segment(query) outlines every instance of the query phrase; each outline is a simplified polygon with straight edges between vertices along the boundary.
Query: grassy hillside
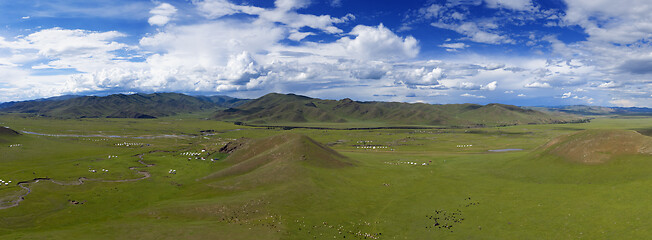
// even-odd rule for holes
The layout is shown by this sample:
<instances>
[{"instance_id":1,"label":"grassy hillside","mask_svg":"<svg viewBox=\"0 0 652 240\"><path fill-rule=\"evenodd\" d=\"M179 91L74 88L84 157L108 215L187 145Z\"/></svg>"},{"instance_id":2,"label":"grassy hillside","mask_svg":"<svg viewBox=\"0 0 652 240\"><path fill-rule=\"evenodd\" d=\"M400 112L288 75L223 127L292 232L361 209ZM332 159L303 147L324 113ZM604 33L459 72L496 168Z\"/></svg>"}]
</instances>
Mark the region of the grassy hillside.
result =
<instances>
[{"instance_id":1,"label":"grassy hillside","mask_svg":"<svg viewBox=\"0 0 652 240\"><path fill-rule=\"evenodd\" d=\"M6 143L8 142L15 137L20 135L20 133L14 130L7 127L0 127L0 143Z\"/></svg>"},{"instance_id":2,"label":"grassy hillside","mask_svg":"<svg viewBox=\"0 0 652 240\"><path fill-rule=\"evenodd\" d=\"M332 168L340 168L352 165L346 157L306 136L298 134L287 133L261 139L240 139L225 146L222 151L232 153L224 162L234 164L230 167L209 175L203 179L213 179L226 178L227 185L233 189L245 185L250 187L264 184L299 181L306 177L307 167Z\"/></svg>"},{"instance_id":3,"label":"grassy hillside","mask_svg":"<svg viewBox=\"0 0 652 240\"><path fill-rule=\"evenodd\" d=\"M21 134L11 128L5 127L0 127L0 137L11 136L16 136Z\"/></svg>"},{"instance_id":4,"label":"grassy hillside","mask_svg":"<svg viewBox=\"0 0 652 240\"><path fill-rule=\"evenodd\" d=\"M232 99L220 98L217 96L200 98L174 93L157 93L153 94L137 94L129 95L119 94L102 97L90 96L78 97L61 100L56 99L52 100L19 102L1 110L7 112L30 113L51 117L68 118L153 118L174 115L182 113L189 113L213 109L217 109L220 105L212 101L226 103L230 106L237 103L240 99Z\"/></svg>"},{"instance_id":5,"label":"grassy hillside","mask_svg":"<svg viewBox=\"0 0 652 240\"><path fill-rule=\"evenodd\" d=\"M357 122L382 123L393 125L467 126L472 125L484 125L489 126L527 124L554 123L576 121L580 119L573 116L564 114L550 114L509 105L497 104L482 105L468 104L435 105L418 103L414 104L390 102L358 102L350 99L334 100L324 100L291 94L287 95L272 93L244 104L236 108L232 108L218 112L214 118L220 120L237 121L249 124L263 124L272 125L276 124L335 123L353 123Z\"/></svg>"},{"instance_id":6,"label":"grassy hillside","mask_svg":"<svg viewBox=\"0 0 652 240\"><path fill-rule=\"evenodd\" d=\"M197 98L201 100L209 101L221 107L227 108L236 107L237 107L250 101L250 99L242 99L221 95L216 95L214 96L194 96Z\"/></svg>"},{"instance_id":7,"label":"grassy hillside","mask_svg":"<svg viewBox=\"0 0 652 240\"><path fill-rule=\"evenodd\" d=\"M595 164L604 163L614 158L624 155L652 154L652 137L645 136L633 130L584 130L568 136L564 136L557 138L545 145L545 153L555 155L563 158L569 161L588 164Z\"/></svg>"},{"instance_id":8,"label":"grassy hillside","mask_svg":"<svg viewBox=\"0 0 652 240\"><path fill-rule=\"evenodd\" d=\"M652 108L623 107L609 107L597 106L575 105L569 106L542 107L528 107L528 109L551 112L558 112L581 115L597 116L598 115L619 115L642 116L648 116L652 115Z\"/></svg>"}]
</instances>

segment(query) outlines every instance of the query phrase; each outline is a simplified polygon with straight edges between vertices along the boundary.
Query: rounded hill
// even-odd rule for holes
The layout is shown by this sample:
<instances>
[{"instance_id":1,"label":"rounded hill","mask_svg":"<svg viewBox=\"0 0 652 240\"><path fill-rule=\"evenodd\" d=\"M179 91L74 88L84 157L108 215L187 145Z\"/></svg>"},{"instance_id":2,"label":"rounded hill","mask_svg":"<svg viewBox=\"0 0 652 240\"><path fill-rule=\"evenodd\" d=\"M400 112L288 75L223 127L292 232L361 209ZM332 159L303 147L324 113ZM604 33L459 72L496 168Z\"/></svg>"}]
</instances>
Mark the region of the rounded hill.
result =
<instances>
[{"instance_id":1,"label":"rounded hill","mask_svg":"<svg viewBox=\"0 0 652 240\"><path fill-rule=\"evenodd\" d=\"M584 130L573 134L556 138L545 145L544 153L561 157L568 161L587 164L598 164L607 162L618 156L625 155L652 154L652 137L645 136L635 131L625 130Z\"/></svg>"},{"instance_id":2,"label":"rounded hill","mask_svg":"<svg viewBox=\"0 0 652 240\"><path fill-rule=\"evenodd\" d=\"M0 127L0 136L15 136L20 135L20 133L8 127Z\"/></svg>"},{"instance_id":3,"label":"rounded hill","mask_svg":"<svg viewBox=\"0 0 652 240\"><path fill-rule=\"evenodd\" d=\"M209 179L228 178L232 185L257 185L278 182L287 182L297 180L305 177L310 168L341 168L353 165L348 158L312 139L303 135L289 133L291 134L283 134L261 139L240 139L226 145L221 151L231 155L224 160L232 166L214 173L203 179Z\"/></svg>"}]
</instances>

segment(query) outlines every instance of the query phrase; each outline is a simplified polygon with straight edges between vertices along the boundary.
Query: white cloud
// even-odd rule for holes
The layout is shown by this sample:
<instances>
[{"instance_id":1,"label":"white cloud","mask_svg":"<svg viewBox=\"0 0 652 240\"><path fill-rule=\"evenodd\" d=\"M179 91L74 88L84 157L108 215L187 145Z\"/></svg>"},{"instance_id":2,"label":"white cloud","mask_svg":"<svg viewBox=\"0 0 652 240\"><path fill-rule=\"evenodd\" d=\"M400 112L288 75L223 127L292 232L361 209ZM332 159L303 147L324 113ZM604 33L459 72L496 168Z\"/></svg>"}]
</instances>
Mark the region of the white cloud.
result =
<instances>
[{"instance_id":1,"label":"white cloud","mask_svg":"<svg viewBox=\"0 0 652 240\"><path fill-rule=\"evenodd\" d=\"M333 25L343 23L355 19L355 16L348 14L340 18L335 18L328 15L323 15L299 14L295 10L307 7L311 2L307 0L279 0L275 1L275 8L271 9L267 9L253 6L233 4L227 0L193 0L193 2L204 16L210 19L217 19L221 17L238 13L243 13L251 15L258 16L258 21L262 22L281 23L288 27L297 31L304 27L309 27L314 29L318 29L330 34L342 33L342 30ZM295 40L299 35L294 36Z\"/></svg>"},{"instance_id":2,"label":"white cloud","mask_svg":"<svg viewBox=\"0 0 652 240\"><path fill-rule=\"evenodd\" d=\"M487 97L479 95L468 94L470 93L466 93L459 95L463 97L479 98L483 99Z\"/></svg>"},{"instance_id":3,"label":"white cloud","mask_svg":"<svg viewBox=\"0 0 652 240\"><path fill-rule=\"evenodd\" d=\"M410 36L403 38L398 36L381 24L375 27L360 25L356 26L349 34L355 37L353 39L346 37L339 40L335 44L343 47L342 51L346 52L349 56L361 59L400 59L413 58L417 56L420 50L418 42L414 37Z\"/></svg>"},{"instance_id":4,"label":"white cloud","mask_svg":"<svg viewBox=\"0 0 652 240\"><path fill-rule=\"evenodd\" d=\"M483 90L487 90L492 91L496 90L497 86L497 81L494 81L490 83L481 87L480 89Z\"/></svg>"},{"instance_id":5,"label":"white cloud","mask_svg":"<svg viewBox=\"0 0 652 240\"><path fill-rule=\"evenodd\" d=\"M307 7L310 3L310 0L277 0L275 1L275 5L278 9L287 10L292 10L299 9Z\"/></svg>"},{"instance_id":6,"label":"white cloud","mask_svg":"<svg viewBox=\"0 0 652 240\"><path fill-rule=\"evenodd\" d=\"M265 9L252 6L248 6L238 5L232 3L227 0L193 0L193 2L197 7L200 13L205 17L211 19L216 19L221 17L230 15L238 13L244 13L252 15L257 15L265 11Z\"/></svg>"},{"instance_id":7,"label":"white cloud","mask_svg":"<svg viewBox=\"0 0 652 240\"><path fill-rule=\"evenodd\" d=\"M616 3L612 1L600 0L567 0L566 3L568 7L564 20L569 24L576 24L584 28L589 35L591 41L601 41L624 44L631 43L644 39L650 39L652 30L652 22L649 13L652 9L652 2L645 0L626 0Z\"/></svg>"},{"instance_id":8,"label":"white cloud","mask_svg":"<svg viewBox=\"0 0 652 240\"><path fill-rule=\"evenodd\" d=\"M445 76L442 69L438 68L434 68L431 70L423 67L421 68L411 69L404 72L397 73L393 76L397 83L404 84L411 86L419 85L436 86L440 85L439 80Z\"/></svg>"},{"instance_id":9,"label":"white cloud","mask_svg":"<svg viewBox=\"0 0 652 240\"><path fill-rule=\"evenodd\" d=\"M526 88L551 88L551 85L549 83L545 82L531 82L533 83L529 83L524 86Z\"/></svg>"},{"instance_id":10,"label":"white cloud","mask_svg":"<svg viewBox=\"0 0 652 240\"><path fill-rule=\"evenodd\" d=\"M614 99L608 102L616 106L621 107L634 107L638 105L634 102L630 100L624 99Z\"/></svg>"},{"instance_id":11,"label":"white cloud","mask_svg":"<svg viewBox=\"0 0 652 240\"><path fill-rule=\"evenodd\" d=\"M567 92L561 95L563 96L560 98L564 99L569 98L572 96L572 92Z\"/></svg>"},{"instance_id":12,"label":"white cloud","mask_svg":"<svg viewBox=\"0 0 652 240\"><path fill-rule=\"evenodd\" d=\"M524 11L532 11L534 7L532 2L530 1L532 0L484 0L489 8L504 8L513 10Z\"/></svg>"},{"instance_id":13,"label":"white cloud","mask_svg":"<svg viewBox=\"0 0 652 240\"><path fill-rule=\"evenodd\" d=\"M605 82L597 86L600 88L613 88L621 86L619 85L613 81L608 81L610 82Z\"/></svg>"},{"instance_id":14,"label":"white cloud","mask_svg":"<svg viewBox=\"0 0 652 240\"><path fill-rule=\"evenodd\" d=\"M317 35L311 32L300 32L297 30L291 30L291 32L288 38L288 39L296 41L300 41L307 37L313 35Z\"/></svg>"},{"instance_id":15,"label":"white cloud","mask_svg":"<svg viewBox=\"0 0 652 240\"><path fill-rule=\"evenodd\" d=\"M468 40L481 43L493 44L510 43L514 42L510 38L493 33L483 30L474 22L466 22L459 24L449 24L440 22L436 22L431 24L432 26L440 28L452 30L466 36Z\"/></svg>"},{"instance_id":16,"label":"white cloud","mask_svg":"<svg viewBox=\"0 0 652 240\"><path fill-rule=\"evenodd\" d=\"M457 51L461 49L463 49L469 47L469 45L462 43L444 43L446 44L441 44L440 47L447 48L446 50L449 51Z\"/></svg>"},{"instance_id":17,"label":"white cloud","mask_svg":"<svg viewBox=\"0 0 652 240\"><path fill-rule=\"evenodd\" d=\"M526 97L526 95L524 94L519 94L516 96L521 97Z\"/></svg>"},{"instance_id":18,"label":"white cloud","mask_svg":"<svg viewBox=\"0 0 652 240\"><path fill-rule=\"evenodd\" d=\"M428 19L433 18L437 18L443 10L445 10L443 6L436 4L430 4L432 5L419 9L419 13L424 17Z\"/></svg>"},{"instance_id":19,"label":"white cloud","mask_svg":"<svg viewBox=\"0 0 652 240\"><path fill-rule=\"evenodd\" d=\"M173 16L176 14L177 10L175 7L168 3L162 3L150 11L150 15L151 13L153 15L148 19L148 23L151 25L162 26L166 25L169 21L171 21Z\"/></svg>"}]
</instances>

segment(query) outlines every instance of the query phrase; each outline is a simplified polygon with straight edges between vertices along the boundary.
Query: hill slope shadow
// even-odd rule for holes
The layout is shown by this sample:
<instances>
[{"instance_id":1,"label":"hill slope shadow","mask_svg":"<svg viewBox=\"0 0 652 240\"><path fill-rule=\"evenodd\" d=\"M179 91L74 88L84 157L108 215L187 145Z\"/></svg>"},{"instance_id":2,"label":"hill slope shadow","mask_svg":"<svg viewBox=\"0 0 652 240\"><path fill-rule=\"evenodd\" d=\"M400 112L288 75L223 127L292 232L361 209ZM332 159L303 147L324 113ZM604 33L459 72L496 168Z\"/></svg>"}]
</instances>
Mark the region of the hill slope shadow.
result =
<instances>
[{"instance_id":1,"label":"hill slope shadow","mask_svg":"<svg viewBox=\"0 0 652 240\"><path fill-rule=\"evenodd\" d=\"M204 180L219 180L220 185L230 188L255 187L268 184L297 181L309 177L314 169L335 169L353 166L352 162L346 157L306 136L291 133L278 135L262 139L240 139L228 144L220 151L232 153L225 161L234 165L227 168L211 174L201 179Z\"/></svg>"}]
</instances>

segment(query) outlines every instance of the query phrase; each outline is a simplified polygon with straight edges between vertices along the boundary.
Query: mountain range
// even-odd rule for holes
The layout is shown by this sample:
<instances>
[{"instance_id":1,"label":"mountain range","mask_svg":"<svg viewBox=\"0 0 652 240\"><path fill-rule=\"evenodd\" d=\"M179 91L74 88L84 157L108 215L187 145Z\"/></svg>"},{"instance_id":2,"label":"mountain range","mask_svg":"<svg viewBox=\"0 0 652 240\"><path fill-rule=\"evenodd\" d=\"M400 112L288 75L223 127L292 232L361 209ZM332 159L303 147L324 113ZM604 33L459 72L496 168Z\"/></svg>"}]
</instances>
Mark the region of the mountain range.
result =
<instances>
[{"instance_id":1,"label":"mountain range","mask_svg":"<svg viewBox=\"0 0 652 240\"><path fill-rule=\"evenodd\" d=\"M463 126L475 125L486 126L526 124L561 123L567 122L583 121L575 115L542 112L510 105L498 104L479 105L475 104L455 104L437 105L421 103L379 102L360 102L349 99L335 100L325 100L298 95L272 93L233 108L220 111L215 115L215 119L225 121L234 121L246 124L271 125L283 125L291 123L336 123L369 122L397 125Z\"/></svg>"},{"instance_id":2,"label":"mountain range","mask_svg":"<svg viewBox=\"0 0 652 240\"><path fill-rule=\"evenodd\" d=\"M116 94L102 97L94 96L65 96L48 99L42 99L30 101L5 103L0 105L0 111L4 112L23 113L30 113L48 117L71 118L152 118L168 116L184 113L190 113L202 111L215 111L221 108L235 107L247 101L246 99L239 99L226 96L203 96L197 97L176 93L155 93L151 94L134 94L130 95L120 94Z\"/></svg>"},{"instance_id":3,"label":"mountain range","mask_svg":"<svg viewBox=\"0 0 652 240\"><path fill-rule=\"evenodd\" d=\"M192 96L176 93L155 93L151 94L116 94L102 97L94 96L76 96L72 95L53 98L0 104L0 112L13 113L25 113L48 117L67 118L155 118L187 113L212 112L215 120L236 122L252 125L276 125L285 126L297 124L329 123L346 125L351 123L376 124L388 126L413 126L417 125L438 126L498 126L526 124L562 123L584 121L585 118L559 111L530 109L496 103L484 105L472 104L449 104L443 105L419 103L385 102L371 102L355 101L347 98L339 100L327 100L292 94L271 93L254 100L233 98L226 96Z\"/></svg>"}]
</instances>

